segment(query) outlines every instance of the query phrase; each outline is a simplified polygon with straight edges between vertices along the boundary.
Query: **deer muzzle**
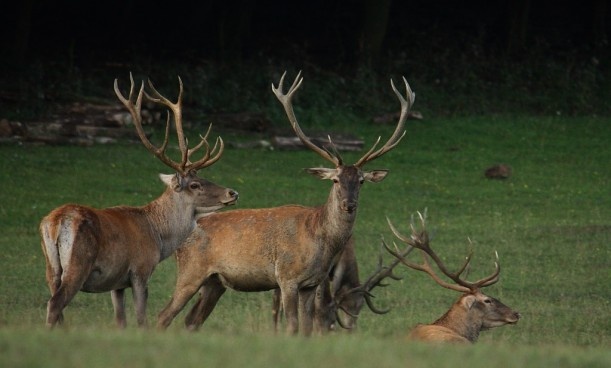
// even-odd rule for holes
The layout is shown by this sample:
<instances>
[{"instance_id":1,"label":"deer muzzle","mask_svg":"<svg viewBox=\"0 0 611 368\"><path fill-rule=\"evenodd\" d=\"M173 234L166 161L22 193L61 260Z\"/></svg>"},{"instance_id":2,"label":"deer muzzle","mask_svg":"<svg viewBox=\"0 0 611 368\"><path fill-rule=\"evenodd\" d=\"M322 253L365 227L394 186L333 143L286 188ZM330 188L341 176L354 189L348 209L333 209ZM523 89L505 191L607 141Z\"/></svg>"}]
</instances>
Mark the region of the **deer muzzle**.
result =
<instances>
[{"instance_id":1,"label":"deer muzzle","mask_svg":"<svg viewBox=\"0 0 611 368\"><path fill-rule=\"evenodd\" d=\"M358 206L358 202L356 201L346 200L342 200L341 205L342 206L340 206L343 211L350 213L355 212Z\"/></svg>"},{"instance_id":2,"label":"deer muzzle","mask_svg":"<svg viewBox=\"0 0 611 368\"><path fill-rule=\"evenodd\" d=\"M227 189L226 194L226 198L220 201L222 203L227 206L231 205L236 204L239 197L239 193L236 191L232 189Z\"/></svg>"}]
</instances>

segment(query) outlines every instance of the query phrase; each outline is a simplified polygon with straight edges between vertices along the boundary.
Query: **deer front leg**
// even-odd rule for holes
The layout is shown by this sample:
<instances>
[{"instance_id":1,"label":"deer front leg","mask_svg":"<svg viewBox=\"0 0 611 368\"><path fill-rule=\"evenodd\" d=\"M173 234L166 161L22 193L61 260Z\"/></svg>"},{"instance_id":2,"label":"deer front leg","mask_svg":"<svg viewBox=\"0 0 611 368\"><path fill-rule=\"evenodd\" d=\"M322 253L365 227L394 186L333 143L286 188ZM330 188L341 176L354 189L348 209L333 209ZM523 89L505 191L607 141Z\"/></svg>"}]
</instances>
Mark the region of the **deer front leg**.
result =
<instances>
[{"instance_id":1,"label":"deer front leg","mask_svg":"<svg viewBox=\"0 0 611 368\"><path fill-rule=\"evenodd\" d=\"M111 298L115 314L115 320L119 328L126 328L126 321L125 304L124 293L125 289L118 289L116 290L111 290Z\"/></svg>"},{"instance_id":2,"label":"deer front leg","mask_svg":"<svg viewBox=\"0 0 611 368\"><path fill-rule=\"evenodd\" d=\"M316 287L310 287L299 290L299 308L298 312L299 318L299 326L301 333L305 336L310 336L312 332L313 326L314 302L314 298L316 290Z\"/></svg>"},{"instance_id":3,"label":"deer front leg","mask_svg":"<svg viewBox=\"0 0 611 368\"><path fill-rule=\"evenodd\" d=\"M282 296L282 304L284 309L285 317L287 324L287 334L294 335L298 333L299 327L299 297L297 285L288 285L280 287Z\"/></svg>"},{"instance_id":4,"label":"deer front leg","mask_svg":"<svg viewBox=\"0 0 611 368\"><path fill-rule=\"evenodd\" d=\"M333 297L331 294L329 279L325 279L316 289L314 300L314 329L315 333L323 335L334 329L336 317L335 308Z\"/></svg>"},{"instance_id":5,"label":"deer front leg","mask_svg":"<svg viewBox=\"0 0 611 368\"><path fill-rule=\"evenodd\" d=\"M281 303L281 297L282 297L280 289L274 289L273 291L272 304L272 316L273 320L274 332L277 333L278 329L278 324L280 321L282 308Z\"/></svg>"},{"instance_id":6,"label":"deer front leg","mask_svg":"<svg viewBox=\"0 0 611 368\"><path fill-rule=\"evenodd\" d=\"M139 327L147 327L147 320L146 311L148 295L148 289L147 282L141 278L135 276L132 280L132 294L136 313L137 323Z\"/></svg>"}]
</instances>

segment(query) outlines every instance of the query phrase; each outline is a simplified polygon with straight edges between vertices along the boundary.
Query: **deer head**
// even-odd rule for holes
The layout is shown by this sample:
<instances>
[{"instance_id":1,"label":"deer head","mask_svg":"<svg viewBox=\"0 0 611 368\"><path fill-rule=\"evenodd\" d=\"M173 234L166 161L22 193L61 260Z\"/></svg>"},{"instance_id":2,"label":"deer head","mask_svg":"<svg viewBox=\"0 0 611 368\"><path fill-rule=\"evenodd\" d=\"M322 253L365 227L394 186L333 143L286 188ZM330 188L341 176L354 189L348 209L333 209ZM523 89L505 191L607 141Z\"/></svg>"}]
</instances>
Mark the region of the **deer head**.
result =
<instances>
[{"instance_id":1,"label":"deer head","mask_svg":"<svg viewBox=\"0 0 611 368\"><path fill-rule=\"evenodd\" d=\"M280 79L277 89L272 83L272 90L283 106L294 131L305 146L333 164L334 168L309 168L307 172L322 179L332 180L334 184L333 190L334 196L338 200L338 204L342 211L349 213L354 213L358 205L358 196L360 188L365 181L374 182L382 181L386 176L389 170L378 170L366 171L362 169L365 164L378 158L394 148L400 141L406 133L403 128L410 109L414 101L415 96L405 78L403 78L406 89L406 97L399 92L391 79L391 86L401 104L401 114L395 130L392 135L384 145L376 150L381 138L380 136L371 149L367 152L353 165L345 165L329 136L329 147L324 149L314 144L303 132L298 122L292 107L292 98L303 82L300 71L286 94L283 91L286 71Z\"/></svg>"},{"instance_id":2,"label":"deer head","mask_svg":"<svg viewBox=\"0 0 611 368\"><path fill-rule=\"evenodd\" d=\"M433 325L447 327L454 331L461 337L473 342L477 339L480 331L504 325L517 323L521 316L519 312L514 311L496 299L488 296L481 292L481 288L495 284L499 280L500 268L498 253L496 253L495 270L489 275L474 282L465 281L461 276L467 270L471 260L472 252L468 255L460 268L453 273L449 270L430 246L430 240L425 226L427 214L418 212L419 219L421 224L421 230L416 230L413 219L410 226L412 233L409 237L402 235L387 218L388 223L394 235L405 244L420 250L423 258L423 263L419 264L411 262L397 251L396 244L394 250L384 243L385 249L402 263L410 268L427 273L439 286L464 293L446 314L436 321ZM429 258L433 260L440 271L455 283L448 283L435 273L430 264Z\"/></svg>"},{"instance_id":3,"label":"deer head","mask_svg":"<svg viewBox=\"0 0 611 368\"><path fill-rule=\"evenodd\" d=\"M136 96L134 78L130 72L130 90L127 98L120 92L117 78L114 82L114 89L117 96L130 113L138 135L146 149L154 155L162 162L176 172L174 175L168 175L160 174L160 178L167 186L176 192L187 191L191 193L196 204L196 212L201 213L212 212L225 206L235 204L238 198L238 193L234 190L222 188L205 179L197 177L197 171L210 166L219 160L224 150L224 144L222 138L218 137L212 150L208 142L208 136L211 130L211 125L204 136L200 136L200 142L192 148L188 149L188 142L184 134L182 116L183 83L179 76L179 94L175 104L160 94L155 88L152 82L148 79L148 84L151 94L146 93L143 81ZM164 106L168 108L164 140L160 147L154 146L147 137L142 126L142 117L141 112L143 96L153 102ZM169 140L170 128L170 112L172 112L181 158L180 162L172 160L166 153ZM202 156L194 162L191 161L191 156L202 148L204 147ZM226 191L225 195L219 191ZM222 200L216 200L219 196ZM216 191L220 193L210 193Z\"/></svg>"}]
</instances>

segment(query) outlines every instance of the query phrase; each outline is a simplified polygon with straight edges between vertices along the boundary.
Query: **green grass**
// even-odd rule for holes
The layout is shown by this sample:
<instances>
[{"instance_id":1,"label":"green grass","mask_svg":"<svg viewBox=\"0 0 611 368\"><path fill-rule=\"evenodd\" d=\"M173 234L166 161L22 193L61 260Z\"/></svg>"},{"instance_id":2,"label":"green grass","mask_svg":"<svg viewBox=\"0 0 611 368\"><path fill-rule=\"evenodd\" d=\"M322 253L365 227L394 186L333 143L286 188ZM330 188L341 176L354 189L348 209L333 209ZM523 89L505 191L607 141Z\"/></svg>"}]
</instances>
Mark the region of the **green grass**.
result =
<instances>
[{"instance_id":1,"label":"green grass","mask_svg":"<svg viewBox=\"0 0 611 368\"><path fill-rule=\"evenodd\" d=\"M227 292L203 328L197 333L186 333L182 326L184 312L178 316L167 332L137 330L132 305L128 299L128 330L115 330L109 294L78 294L65 311L66 326L51 332L44 330L45 306L49 295L44 279L44 263L37 231L39 220L51 209L69 201L100 207L122 204L143 205L161 193L163 187L156 174L169 171L139 145L124 144L88 147L63 147L0 145L0 247L0 366L270 366L332 366L336 367L379 366L455 366L459 361L474 367L496 365L506 367L542 366L567 367L602 367L611 365L611 245L611 147L611 123L603 118L485 116L481 117L408 121L406 138L396 149L366 167L391 169L385 182L363 186L355 231L362 278L374 269L381 236L393 238L385 219L386 215L405 233L411 213L427 208L434 247L449 265L457 265L468 250L468 236L474 243L473 279L492 271L494 250L498 250L502 267L501 281L485 291L524 314L519 324L483 332L477 345L470 347L426 346L405 341L406 332L417 322L430 322L446 311L458 295L435 284L425 274L405 269L398 270L404 280L375 291L377 305L393 307L390 313L379 317L364 309L356 333L309 338L274 336L271 327L271 294ZM312 152L287 152L227 149L220 162L200 174L240 192L239 208L265 207L291 203L318 205L326 199L330 184L308 176L300 169L327 164ZM173 291L176 264L171 259L160 264L150 282L149 321L152 325ZM484 179L484 169L500 161L512 165L514 175L504 182ZM391 127L374 127L361 120L355 132L371 144L376 136L388 137ZM359 154L345 154L345 161L355 161Z\"/></svg>"}]
</instances>

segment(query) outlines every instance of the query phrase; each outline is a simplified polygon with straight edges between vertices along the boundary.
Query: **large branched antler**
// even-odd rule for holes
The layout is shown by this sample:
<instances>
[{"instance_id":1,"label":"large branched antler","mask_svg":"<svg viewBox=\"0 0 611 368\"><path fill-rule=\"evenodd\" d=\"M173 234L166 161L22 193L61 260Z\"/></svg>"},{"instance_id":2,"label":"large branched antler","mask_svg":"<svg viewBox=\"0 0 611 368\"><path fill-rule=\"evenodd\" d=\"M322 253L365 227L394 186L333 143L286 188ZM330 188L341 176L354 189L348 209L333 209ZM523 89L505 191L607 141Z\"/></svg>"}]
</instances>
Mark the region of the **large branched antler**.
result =
<instances>
[{"instance_id":1,"label":"large branched antler","mask_svg":"<svg viewBox=\"0 0 611 368\"><path fill-rule=\"evenodd\" d=\"M188 150L188 142L184 135L182 120L182 107L183 85L181 78L179 76L179 93L177 102L173 103L157 91L149 79L148 83L152 96L144 91L144 82L142 82L138 95L134 99L135 83L132 75L130 72L130 80L131 84L128 99L119 90L117 78L114 82L114 90L119 100L121 101L131 114L137 133L145 147L165 164L179 173L184 176L203 168L210 166L220 159L224 149L224 144L222 138L218 137L213 148L211 150L207 140L212 126L210 126L204 136L200 136L201 140L194 148ZM146 136L142 124L141 108L143 96L153 102L166 106L169 110L167 114L165 133L164 141L160 147L155 147ZM181 162L176 162L169 158L166 153L169 138L170 120L170 111L173 113L179 148L181 152ZM191 155L205 145L204 156L195 162L190 161Z\"/></svg>"},{"instance_id":2,"label":"large branched antler","mask_svg":"<svg viewBox=\"0 0 611 368\"><path fill-rule=\"evenodd\" d=\"M329 141L333 149L333 153L327 151L319 147L310 140L305 134L300 127L294 112L292 105L292 98L295 93L300 87L303 81L300 70L293 83L286 94L283 92L284 86L284 79L286 75L286 70L282 75L277 87L276 88L272 82L272 90L283 106L294 131L303 144L310 149L318 154L325 159L333 163L337 167L343 163L335 148L329 136Z\"/></svg>"},{"instance_id":3,"label":"large branched antler","mask_svg":"<svg viewBox=\"0 0 611 368\"><path fill-rule=\"evenodd\" d=\"M283 92L286 70L282 75L277 88L272 82L272 90L283 106L295 132L304 145L318 154L325 159L331 161L337 168L342 164L342 160L333 143L329 136L329 143L333 152L330 152L321 148L316 145L304 134L299 125L292 106L292 98L294 94L300 87L303 81L300 71L286 94ZM415 94L411 89L406 79L402 77L406 88L406 94L405 98L398 90L391 78L391 87L401 103L401 114L397 125L393 134L383 146L376 150L377 145L380 143L381 137L379 137L370 150L362 157L357 162L354 166L361 168L367 163L381 156L395 147L401 140L405 136L406 132L403 128L407 119L409 111L415 100Z\"/></svg>"},{"instance_id":4,"label":"large branched antler","mask_svg":"<svg viewBox=\"0 0 611 368\"><path fill-rule=\"evenodd\" d=\"M377 266L370 276L362 283L358 286L347 291L338 296L336 302L339 308L348 314L351 314L349 312L341 308L342 300L351 294L362 293L365 301L370 310L374 313L379 314L387 314L391 309L380 309L375 306L372 299L376 297L372 294L372 290L377 287L385 287L389 285L383 282L387 279L391 279L397 281L402 279L401 277L394 274L394 268L402 261L396 259L388 265L384 265L382 249L380 249ZM409 245L402 251L398 253L404 257L405 257L414 249ZM382 244L385 244L382 238Z\"/></svg>"},{"instance_id":5,"label":"large branched antler","mask_svg":"<svg viewBox=\"0 0 611 368\"><path fill-rule=\"evenodd\" d=\"M381 139L381 137L379 137L370 150L363 156L359 159L355 165L356 167L360 167L373 160L380 157L395 147L401 140L405 136L406 132L403 128L407 119L409 111L415 100L415 94L411 89L405 77L402 77L406 90L406 95L404 99L403 95L397 90L391 78L391 87L401 103L401 113L396 128L392 135L384 145L377 150L375 150Z\"/></svg>"},{"instance_id":6,"label":"large branched antler","mask_svg":"<svg viewBox=\"0 0 611 368\"><path fill-rule=\"evenodd\" d=\"M386 250L395 257L403 264L413 269L425 272L431 276L435 282L443 287L460 292L471 292L498 282L500 271L500 265L498 261L498 253L496 253L495 271L491 274L475 282L468 282L460 277L468 267L472 256L472 252L467 256L462 266L455 272L449 271L438 255L432 250L429 243L430 239L426 227L426 210L424 214L418 212L419 219L421 224L421 230L417 231L414 224L413 219L410 225L412 232L409 237L402 235L394 226L387 217L387 220L392 232L398 239L407 244L422 251L423 261L422 265L411 262L399 253L396 244L394 250L384 243ZM441 272L456 284L447 283L439 277L432 268L429 261L429 257L434 261Z\"/></svg>"}]
</instances>

